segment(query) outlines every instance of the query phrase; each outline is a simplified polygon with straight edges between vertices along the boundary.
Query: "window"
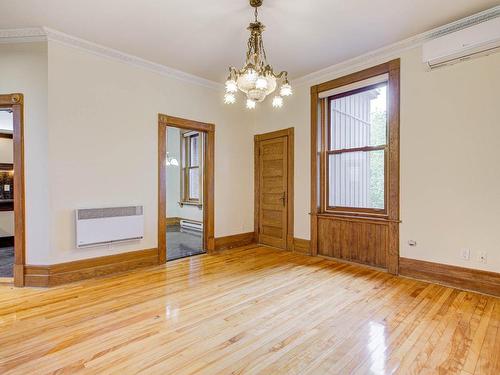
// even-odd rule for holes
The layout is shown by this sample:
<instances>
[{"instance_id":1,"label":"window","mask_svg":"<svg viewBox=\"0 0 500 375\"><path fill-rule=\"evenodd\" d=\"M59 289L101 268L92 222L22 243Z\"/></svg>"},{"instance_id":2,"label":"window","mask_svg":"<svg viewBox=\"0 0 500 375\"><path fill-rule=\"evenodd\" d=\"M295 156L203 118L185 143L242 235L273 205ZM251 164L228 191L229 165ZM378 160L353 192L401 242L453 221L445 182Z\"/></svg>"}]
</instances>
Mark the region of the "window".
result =
<instances>
[{"instance_id":1,"label":"window","mask_svg":"<svg viewBox=\"0 0 500 375\"><path fill-rule=\"evenodd\" d=\"M388 150L387 101L388 84L386 79L381 78L381 82L369 84L332 95L326 98L326 121L325 164L326 168L325 211L360 211L378 213L386 213L386 163Z\"/></svg>"},{"instance_id":2,"label":"window","mask_svg":"<svg viewBox=\"0 0 500 375\"><path fill-rule=\"evenodd\" d=\"M202 205L202 137L201 133L189 131L182 133L181 140L181 148L182 152L181 159L182 163L181 180L181 204L189 204Z\"/></svg>"}]
</instances>

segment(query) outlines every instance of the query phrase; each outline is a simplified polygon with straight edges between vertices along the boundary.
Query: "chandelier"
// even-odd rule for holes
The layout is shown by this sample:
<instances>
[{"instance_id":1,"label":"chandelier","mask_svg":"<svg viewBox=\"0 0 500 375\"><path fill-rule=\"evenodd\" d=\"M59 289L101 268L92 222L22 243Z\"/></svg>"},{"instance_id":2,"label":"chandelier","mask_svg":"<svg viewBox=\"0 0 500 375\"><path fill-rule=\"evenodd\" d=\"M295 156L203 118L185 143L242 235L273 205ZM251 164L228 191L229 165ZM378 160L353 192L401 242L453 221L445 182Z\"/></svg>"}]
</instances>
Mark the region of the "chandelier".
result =
<instances>
[{"instance_id":1,"label":"chandelier","mask_svg":"<svg viewBox=\"0 0 500 375\"><path fill-rule=\"evenodd\" d=\"M249 109L254 109L257 103L263 102L267 96L275 92L276 88L280 85L279 93L273 97L272 106L279 109L283 104L283 97L292 95L292 89L288 81L286 70L276 74L268 63L263 43L262 36L265 26L258 19L258 9L262 4L263 0L250 0L250 6L255 7L255 20L247 28L250 32L250 37L247 44L246 62L244 67L241 70L234 67L229 67L229 75L225 85L226 92L224 98L225 104L232 104L236 102L236 94L238 89L247 95L246 107Z\"/></svg>"}]
</instances>

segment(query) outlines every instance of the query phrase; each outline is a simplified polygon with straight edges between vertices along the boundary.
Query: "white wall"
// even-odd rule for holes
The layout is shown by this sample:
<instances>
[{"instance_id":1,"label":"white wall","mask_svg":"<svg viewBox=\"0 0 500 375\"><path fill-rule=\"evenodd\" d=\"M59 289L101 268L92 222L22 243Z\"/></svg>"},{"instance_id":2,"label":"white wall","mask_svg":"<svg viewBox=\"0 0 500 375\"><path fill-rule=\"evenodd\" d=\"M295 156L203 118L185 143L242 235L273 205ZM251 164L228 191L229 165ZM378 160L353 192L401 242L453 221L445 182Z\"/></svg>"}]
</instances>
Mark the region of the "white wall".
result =
<instances>
[{"instance_id":1,"label":"white wall","mask_svg":"<svg viewBox=\"0 0 500 375\"><path fill-rule=\"evenodd\" d=\"M21 44L0 44L0 93L5 94L20 92L24 94L25 111L24 116L25 129L24 133L25 149L25 176L26 231L27 261L31 264L43 264L49 251L49 227L48 214L49 210L48 179L48 164L47 160L48 150L47 101L47 43L23 43Z\"/></svg>"},{"instance_id":2,"label":"white wall","mask_svg":"<svg viewBox=\"0 0 500 375\"><path fill-rule=\"evenodd\" d=\"M315 82L295 88L295 93L281 110L273 110L267 101L252 115L241 108L241 103L231 107L221 104L222 92L182 81L54 42L49 42L47 55L47 42L0 46L0 93L21 92L25 94L27 258L29 264L48 264L93 257L156 246L157 194L157 112L216 124L216 171L215 204L217 237L253 230L253 143L251 135L295 126L295 237L309 239L310 151L309 86L350 72L332 73ZM500 53L428 73L421 63L419 48L401 53L402 64L401 104L401 256L500 272L500 252L495 238L500 212L499 182L500 108L497 103L500 84ZM105 248L77 250L74 244L74 209L80 207L98 207L142 203L146 216L146 235L144 241ZM472 249L473 259L468 262L461 260L459 254L464 247ZM488 252L488 264L477 262L478 251ZM409 239L417 240L418 246L412 249L406 245ZM366 62L366 68L388 59Z\"/></svg>"},{"instance_id":3,"label":"white wall","mask_svg":"<svg viewBox=\"0 0 500 375\"><path fill-rule=\"evenodd\" d=\"M166 181L167 186L166 190L167 198L167 217L176 217L198 221L203 221L203 210L196 206L188 205L179 206L178 202L180 201L181 169L180 165L181 161L180 142L180 132L179 128L169 127L167 129L167 150L169 154L169 157L177 159L179 165L175 166L171 165L167 166Z\"/></svg>"},{"instance_id":4,"label":"white wall","mask_svg":"<svg viewBox=\"0 0 500 375\"><path fill-rule=\"evenodd\" d=\"M122 252L157 247L157 116L159 112L175 116L216 124L215 159L215 233L217 237L253 230L253 161L250 120L237 108L224 106L222 99L223 92L188 83L54 42L49 42L48 53L49 146L50 206L47 217L50 224L50 253L43 259L43 263L55 263ZM145 219L145 237L143 241L113 246L109 248L75 249L74 210L79 207L130 205L144 205Z\"/></svg>"},{"instance_id":5,"label":"white wall","mask_svg":"<svg viewBox=\"0 0 500 375\"><path fill-rule=\"evenodd\" d=\"M401 256L416 259L500 272L500 249L496 236L500 228L500 168L500 107L497 102L500 88L500 53L431 72L427 71L422 63L420 47L390 58L401 57L401 223L400 248ZM279 111L268 107L258 111L255 120L254 133L261 133L288 127L295 126L295 237L309 239L310 185L310 86L351 72L324 76L321 80L295 88L295 93ZM460 260L460 251L465 248L471 249L473 258L469 261ZM488 251L488 264L480 263L477 258L480 251ZM365 68L388 60L368 61ZM417 247L408 247L407 240L417 240Z\"/></svg>"}]
</instances>

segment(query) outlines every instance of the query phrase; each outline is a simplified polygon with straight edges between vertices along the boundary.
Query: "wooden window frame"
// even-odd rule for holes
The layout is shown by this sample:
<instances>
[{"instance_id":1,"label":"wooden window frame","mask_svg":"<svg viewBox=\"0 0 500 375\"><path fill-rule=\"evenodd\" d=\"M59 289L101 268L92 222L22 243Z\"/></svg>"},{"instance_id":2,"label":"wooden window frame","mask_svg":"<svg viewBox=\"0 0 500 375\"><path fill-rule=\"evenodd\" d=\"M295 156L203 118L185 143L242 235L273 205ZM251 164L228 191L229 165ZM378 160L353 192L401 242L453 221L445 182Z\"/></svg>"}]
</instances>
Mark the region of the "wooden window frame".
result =
<instances>
[{"instance_id":1,"label":"wooden window frame","mask_svg":"<svg viewBox=\"0 0 500 375\"><path fill-rule=\"evenodd\" d=\"M375 89L382 86L387 86L387 92L389 92L389 80L380 83L369 84L360 88L343 92L320 100L326 104L321 103L320 105L325 105L326 111L321 118L322 120L320 126L325 128L324 132L325 136L321 140L322 144L321 153L322 164L325 169L325 173L320 175L320 188L321 194L320 213L333 213L351 215L364 215L376 217L387 217L388 197L388 154L390 149L389 144L389 112L387 109L386 140L385 144L377 146L369 146L354 148L340 149L332 150L331 137L331 101ZM345 154L351 152L362 152L379 151L384 150L384 208L380 209L363 207L337 206L329 206L329 200L330 188L329 179L330 155L341 154ZM389 97L386 98L388 104Z\"/></svg>"},{"instance_id":2,"label":"wooden window frame","mask_svg":"<svg viewBox=\"0 0 500 375\"><path fill-rule=\"evenodd\" d=\"M385 224L388 229L387 271L397 275L399 268L399 241L400 205L399 201L400 153L400 58L391 61L323 83L311 87L311 199L310 225L311 231L311 254L314 256L318 255L318 221L321 217L333 219L371 221ZM321 125L325 118L326 105L320 98L321 93L375 77L388 73L388 139L389 149L386 155L386 178L387 188L385 192L386 196L386 207L385 214L361 212L354 210L339 212L326 211L322 202L324 191L321 187L321 181L325 181L325 144L324 140L326 127Z\"/></svg>"},{"instance_id":3,"label":"wooden window frame","mask_svg":"<svg viewBox=\"0 0 500 375\"><path fill-rule=\"evenodd\" d=\"M203 149L204 166L203 171L203 195L204 199L203 222L203 245L209 255L215 251L214 225L215 221L214 205L215 206L214 188L215 182L215 124L207 123L175 117L163 114L158 114L158 262L161 264L166 263L167 255L166 224L167 226L166 207L167 203L166 198L166 173L165 162L167 158L167 146L166 141L167 127L170 126L186 130L197 131L205 133Z\"/></svg>"},{"instance_id":4,"label":"wooden window frame","mask_svg":"<svg viewBox=\"0 0 500 375\"><path fill-rule=\"evenodd\" d=\"M201 208L203 204L203 132L188 130L181 131L180 143L181 157L180 155L181 174L180 189L181 195L179 203L181 207L184 205L195 205ZM198 199L192 199L190 196L190 186L191 182L190 173L190 169L198 169L199 184L200 190ZM198 140L199 155L198 166L194 167L191 164L191 138L195 136L199 137Z\"/></svg>"}]
</instances>

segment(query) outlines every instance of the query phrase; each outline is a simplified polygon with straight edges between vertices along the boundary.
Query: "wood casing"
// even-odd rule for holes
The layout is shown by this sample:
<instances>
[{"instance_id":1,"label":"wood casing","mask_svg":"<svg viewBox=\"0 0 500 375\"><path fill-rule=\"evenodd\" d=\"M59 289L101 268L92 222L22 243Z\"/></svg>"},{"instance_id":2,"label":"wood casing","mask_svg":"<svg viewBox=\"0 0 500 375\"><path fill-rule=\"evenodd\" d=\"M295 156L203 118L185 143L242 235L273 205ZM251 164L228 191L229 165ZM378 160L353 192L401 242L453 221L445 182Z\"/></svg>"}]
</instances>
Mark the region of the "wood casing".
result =
<instances>
[{"instance_id":1,"label":"wood casing","mask_svg":"<svg viewBox=\"0 0 500 375\"><path fill-rule=\"evenodd\" d=\"M398 59L311 87L311 254L327 256L383 268L394 274L398 274L399 254L399 131L400 61ZM388 108L388 151L386 155L385 181L386 209L382 215L368 210L347 210L340 212L329 211L325 206L327 125L325 121L327 108L324 99L319 98L320 93L374 77L383 74L388 74Z\"/></svg>"},{"instance_id":2,"label":"wood casing","mask_svg":"<svg viewBox=\"0 0 500 375\"><path fill-rule=\"evenodd\" d=\"M20 287L24 286L25 243L25 188L24 165L24 99L23 95L19 93L5 95L0 95L0 108L10 108L13 113L13 141L14 163L14 233L15 237L14 254L14 285Z\"/></svg>"},{"instance_id":3,"label":"wood casing","mask_svg":"<svg viewBox=\"0 0 500 375\"><path fill-rule=\"evenodd\" d=\"M166 131L167 126L175 127L186 130L193 130L202 132L206 134L204 149L203 188L204 205L203 216L204 231L203 242L208 253L215 251L214 224L214 206L215 152L215 125L161 114L158 117L158 255L160 263L165 263L167 259L166 227L167 223L166 212L166 173L165 164L167 148L166 141Z\"/></svg>"},{"instance_id":4,"label":"wood casing","mask_svg":"<svg viewBox=\"0 0 500 375\"><path fill-rule=\"evenodd\" d=\"M460 289L471 290L500 297L500 273L491 272L461 267L413 259L405 258L400 258L400 275L455 287Z\"/></svg>"}]
</instances>

